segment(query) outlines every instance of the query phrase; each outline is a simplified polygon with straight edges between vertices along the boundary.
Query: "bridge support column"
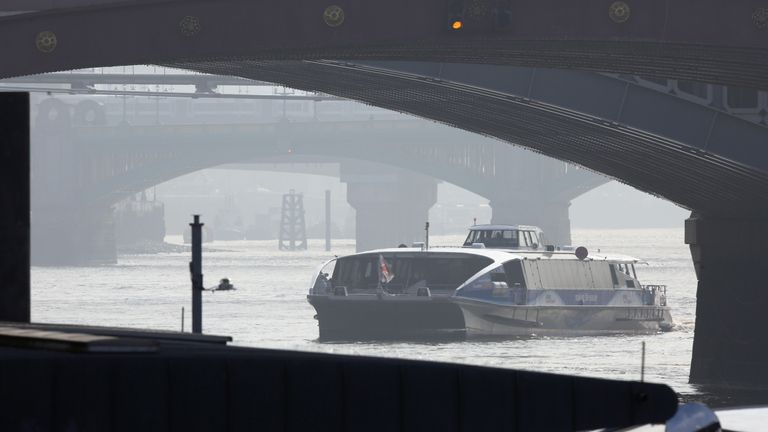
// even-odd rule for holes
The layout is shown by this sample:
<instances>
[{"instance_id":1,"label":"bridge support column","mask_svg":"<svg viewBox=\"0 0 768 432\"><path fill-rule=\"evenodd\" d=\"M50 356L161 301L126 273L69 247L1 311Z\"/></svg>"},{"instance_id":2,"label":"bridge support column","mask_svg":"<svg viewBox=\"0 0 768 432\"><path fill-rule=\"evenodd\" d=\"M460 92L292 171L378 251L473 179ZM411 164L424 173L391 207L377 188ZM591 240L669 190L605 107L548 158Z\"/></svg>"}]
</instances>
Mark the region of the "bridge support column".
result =
<instances>
[{"instance_id":1,"label":"bridge support column","mask_svg":"<svg viewBox=\"0 0 768 432\"><path fill-rule=\"evenodd\" d=\"M554 202L544 200L540 198L524 196L519 197L511 196L506 196L502 199L493 199L489 202L492 209L492 218L491 223L496 224L525 225L532 225L539 226L544 232L545 239L548 244L571 245L571 230L569 214L570 201Z\"/></svg>"},{"instance_id":2,"label":"bridge support column","mask_svg":"<svg viewBox=\"0 0 768 432\"><path fill-rule=\"evenodd\" d=\"M31 183L32 195L31 209L32 231L32 265L84 265L116 262L116 252L113 210L109 204L93 204L84 194L90 181L87 160L91 155L72 136L72 108L59 99L49 98L40 102L32 133Z\"/></svg>"},{"instance_id":3,"label":"bridge support column","mask_svg":"<svg viewBox=\"0 0 768 432\"><path fill-rule=\"evenodd\" d=\"M768 312L768 287L765 262L765 249L768 238L768 219L718 218L693 214L685 223L685 240L690 246L698 280L696 322L690 377L690 382L720 386L753 387L768 389L768 334L765 327L765 317Z\"/></svg>"},{"instance_id":4,"label":"bridge support column","mask_svg":"<svg viewBox=\"0 0 768 432\"><path fill-rule=\"evenodd\" d=\"M32 219L33 230L32 235L32 264L41 266L112 264L117 262L116 242L113 209L106 205L102 207L80 208L74 207L41 209L36 212L33 208Z\"/></svg>"},{"instance_id":5,"label":"bridge support column","mask_svg":"<svg viewBox=\"0 0 768 432\"><path fill-rule=\"evenodd\" d=\"M29 102L29 95L20 93L0 93L0 178L0 201L3 205L0 214L0 321L30 322L30 271L29 267L30 247L30 187Z\"/></svg>"},{"instance_id":6,"label":"bridge support column","mask_svg":"<svg viewBox=\"0 0 768 432\"><path fill-rule=\"evenodd\" d=\"M359 164L353 169L342 166L342 181L347 182L347 201L356 211L356 251L362 251L379 248L395 247L402 243L409 246L415 241L422 241L424 237L424 225L428 218L429 209L437 202L437 181L424 176L400 170L370 166L366 164L364 168Z\"/></svg>"}]
</instances>

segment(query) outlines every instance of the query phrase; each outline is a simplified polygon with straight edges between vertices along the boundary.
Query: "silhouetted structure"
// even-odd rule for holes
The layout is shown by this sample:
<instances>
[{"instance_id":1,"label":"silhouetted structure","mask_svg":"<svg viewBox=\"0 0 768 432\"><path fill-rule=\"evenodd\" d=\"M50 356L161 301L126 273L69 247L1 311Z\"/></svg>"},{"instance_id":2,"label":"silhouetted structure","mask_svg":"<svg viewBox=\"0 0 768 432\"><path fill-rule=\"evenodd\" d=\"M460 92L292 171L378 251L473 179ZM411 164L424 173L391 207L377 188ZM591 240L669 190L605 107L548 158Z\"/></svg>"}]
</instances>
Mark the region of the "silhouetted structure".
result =
<instances>
[{"instance_id":1,"label":"silhouetted structure","mask_svg":"<svg viewBox=\"0 0 768 432\"><path fill-rule=\"evenodd\" d=\"M30 322L30 183L29 178L30 160L29 95L21 93L0 93L0 186L0 243L0 321Z\"/></svg>"},{"instance_id":2,"label":"silhouetted structure","mask_svg":"<svg viewBox=\"0 0 768 432\"><path fill-rule=\"evenodd\" d=\"M0 327L0 406L0 431L28 430L129 431L313 431L446 431L569 431L665 422L677 410L677 397L669 387L659 384L604 380L453 364L220 346L210 339L189 340L190 334L176 340L163 333L163 340L154 340L151 333L113 339L93 338L87 328L73 329L82 335L76 337L68 334L18 335L12 338ZM33 346L56 341L59 350L36 350ZM112 353L97 352L112 349Z\"/></svg>"}]
</instances>

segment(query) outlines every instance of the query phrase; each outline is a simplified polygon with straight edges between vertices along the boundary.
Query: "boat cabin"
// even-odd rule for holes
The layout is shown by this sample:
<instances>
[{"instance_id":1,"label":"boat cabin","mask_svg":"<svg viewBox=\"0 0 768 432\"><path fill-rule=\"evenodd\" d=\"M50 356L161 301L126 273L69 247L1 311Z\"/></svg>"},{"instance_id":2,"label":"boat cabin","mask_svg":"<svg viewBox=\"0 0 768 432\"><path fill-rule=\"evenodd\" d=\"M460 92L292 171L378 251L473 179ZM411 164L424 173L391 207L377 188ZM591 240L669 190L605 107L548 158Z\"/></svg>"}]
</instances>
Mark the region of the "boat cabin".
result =
<instances>
[{"instance_id":1,"label":"boat cabin","mask_svg":"<svg viewBox=\"0 0 768 432\"><path fill-rule=\"evenodd\" d=\"M642 305L658 303L658 293L640 284L635 273L635 265L638 261L629 257L603 257L580 260L571 254L561 253L540 255L523 252L521 256L505 262L500 266L476 277L458 289L456 296L499 303L541 305L556 303L563 305L609 304L617 292L622 292L624 301Z\"/></svg>"},{"instance_id":2,"label":"boat cabin","mask_svg":"<svg viewBox=\"0 0 768 432\"><path fill-rule=\"evenodd\" d=\"M470 228L470 231L463 245L465 247L499 248L504 249L533 250L537 250L544 247L543 233L541 229L535 226L517 225L475 225Z\"/></svg>"},{"instance_id":3,"label":"boat cabin","mask_svg":"<svg viewBox=\"0 0 768 432\"><path fill-rule=\"evenodd\" d=\"M492 259L476 254L437 252L426 252L410 249L391 252L362 253L331 260L321 268L318 279L314 282L311 292L317 294L336 293L336 289L343 289L343 295L374 293L380 288L391 294L418 294L420 288L428 288L432 292L440 292L450 295L461 285L484 268L493 263ZM389 276L382 281L382 265L386 266Z\"/></svg>"}]
</instances>

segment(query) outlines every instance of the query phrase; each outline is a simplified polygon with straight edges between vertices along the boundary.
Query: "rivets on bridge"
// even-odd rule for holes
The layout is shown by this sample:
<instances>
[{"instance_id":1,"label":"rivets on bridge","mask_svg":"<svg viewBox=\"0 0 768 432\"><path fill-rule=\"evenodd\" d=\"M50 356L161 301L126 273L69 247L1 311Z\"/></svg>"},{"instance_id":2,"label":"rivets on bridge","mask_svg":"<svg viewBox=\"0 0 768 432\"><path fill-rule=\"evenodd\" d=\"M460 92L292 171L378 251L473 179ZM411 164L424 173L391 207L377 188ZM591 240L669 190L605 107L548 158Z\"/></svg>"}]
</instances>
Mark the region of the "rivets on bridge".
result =
<instances>
[{"instance_id":1,"label":"rivets on bridge","mask_svg":"<svg viewBox=\"0 0 768 432\"><path fill-rule=\"evenodd\" d=\"M323 14L323 18L326 24L331 27L337 27L343 24L345 19L345 15L344 11L340 6L336 5L329 5L325 10Z\"/></svg>"},{"instance_id":2,"label":"rivets on bridge","mask_svg":"<svg viewBox=\"0 0 768 432\"><path fill-rule=\"evenodd\" d=\"M762 29L768 28L768 8L757 8L752 15L753 22L756 27Z\"/></svg>"},{"instance_id":3,"label":"rivets on bridge","mask_svg":"<svg viewBox=\"0 0 768 432\"><path fill-rule=\"evenodd\" d=\"M194 36L201 31L201 27L199 18L192 16L185 16L179 23L179 29L182 35L189 37Z\"/></svg>"},{"instance_id":4,"label":"rivets on bridge","mask_svg":"<svg viewBox=\"0 0 768 432\"><path fill-rule=\"evenodd\" d=\"M626 2L622 1L615 1L610 5L609 10L609 15L610 19L616 23L624 23L630 18L631 10L629 6Z\"/></svg>"},{"instance_id":5,"label":"rivets on bridge","mask_svg":"<svg viewBox=\"0 0 768 432\"><path fill-rule=\"evenodd\" d=\"M483 17L488 14L490 8L488 4L488 0L472 0L467 7L467 11L470 16L477 17Z\"/></svg>"},{"instance_id":6,"label":"rivets on bridge","mask_svg":"<svg viewBox=\"0 0 768 432\"><path fill-rule=\"evenodd\" d=\"M36 37L36 46L38 50L44 53L49 53L53 52L56 48L58 44L57 37L54 32L50 31L43 31L38 33Z\"/></svg>"}]
</instances>

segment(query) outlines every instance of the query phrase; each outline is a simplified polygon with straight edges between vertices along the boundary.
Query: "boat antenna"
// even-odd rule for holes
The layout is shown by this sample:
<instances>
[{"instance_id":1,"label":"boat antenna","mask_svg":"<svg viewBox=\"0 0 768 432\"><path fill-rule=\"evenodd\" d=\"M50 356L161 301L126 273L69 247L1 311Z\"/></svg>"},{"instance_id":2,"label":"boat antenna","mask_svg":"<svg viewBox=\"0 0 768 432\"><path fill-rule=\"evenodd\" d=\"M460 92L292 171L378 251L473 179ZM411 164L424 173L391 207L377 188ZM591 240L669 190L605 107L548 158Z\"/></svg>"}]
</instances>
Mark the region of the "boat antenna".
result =
<instances>
[{"instance_id":1,"label":"boat antenna","mask_svg":"<svg viewBox=\"0 0 768 432\"><path fill-rule=\"evenodd\" d=\"M429 251L429 229L430 223L427 221L425 225L425 250Z\"/></svg>"},{"instance_id":2,"label":"boat antenna","mask_svg":"<svg viewBox=\"0 0 768 432\"><path fill-rule=\"evenodd\" d=\"M646 346L646 342L642 341L641 362L641 377L640 381L644 383L644 372L645 366Z\"/></svg>"}]
</instances>

